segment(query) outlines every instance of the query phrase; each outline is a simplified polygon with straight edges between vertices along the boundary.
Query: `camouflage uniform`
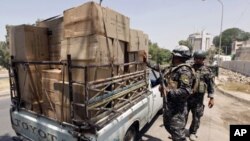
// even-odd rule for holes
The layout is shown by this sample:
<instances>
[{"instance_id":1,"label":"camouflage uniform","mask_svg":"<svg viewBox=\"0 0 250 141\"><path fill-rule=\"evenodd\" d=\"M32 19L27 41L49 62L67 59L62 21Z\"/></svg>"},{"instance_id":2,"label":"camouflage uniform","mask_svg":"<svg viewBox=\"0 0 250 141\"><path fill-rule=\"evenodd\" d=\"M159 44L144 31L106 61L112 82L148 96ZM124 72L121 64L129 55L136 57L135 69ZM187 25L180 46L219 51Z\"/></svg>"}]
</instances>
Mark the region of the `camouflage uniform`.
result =
<instances>
[{"instance_id":1,"label":"camouflage uniform","mask_svg":"<svg viewBox=\"0 0 250 141\"><path fill-rule=\"evenodd\" d=\"M167 131L171 134L173 141L186 141L185 128L186 123L187 105L187 100L192 91L193 74L191 68L186 65L181 64L177 66L170 69L165 76L165 77L168 81L168 87L170 90L167 96L167 102L164 102L165 109L163 113L164 123L164 125Z\"/></svg>"},{"instance_id":2,"label":"camouflage uniform","mask_svg":"<svg viewBox=\"0 0 250 141\"><path fill-rule=\"evenodd\" d=\"M187 100L191 93L192 95L192 86L194 74L192 70L192 67L184 63L187 60L191 57L191 52L189 48L185 46L181 45L175 48L172 52L173 57L172 62L173 65L169 67L164 69L163 71L158 67L152 66L144 57L144 62L146 62L149 67L157 71L161 70L161 72L164 72L164 76L167 81L167 93L163 99L164 99L163 106L163 119L164 125L167 131L171 134L173 141L186 141L185 128L186 123L187 107Z\"/></svg>"},{"instance_id":3,"label":"camouflage uniform","mask_svg":"<svg viewBox=\"0 0 250 141\"><path fill-rule=\"evenodd\" d=\"M179 66L165 68L161 71L166 72L164 76L168 83L169 92L167 95L167 101L164 101L164 105L163 103L164 108L163 115L163 119L164 125L166 129L171 135L173 141L186 141L185 127L186 123L187 107L187 100L191 93L192 95L193 72L191 66L184 64L180 64ZM157 71L161 70L156 66L153 66L151 63L147 62L147 66Z\"/></svg>"},{"instance_id":4,"label":"camouflage uniform","mask_svg":"<svg viewBox=\"0 0 250 141\"><path fill-rule=\"evenodd\" d=\"M188 99L188 112L189 114L190 109L192 113L192 122L189 129L190 134L196 134L200 124L200 119L203 115L204 109L204 103L203 105L204 96L207 90L208 96L209 98L213 98L214 94L214 84L213 77L214 77L212 72L211 69L204 65L194 64L193 67L195 69L196 75L196 81L198 81L198 86L195 90L194 88L194 94L191 95ZM188 117L188 113L187 115Z\"/></svg>"}]
</instances>

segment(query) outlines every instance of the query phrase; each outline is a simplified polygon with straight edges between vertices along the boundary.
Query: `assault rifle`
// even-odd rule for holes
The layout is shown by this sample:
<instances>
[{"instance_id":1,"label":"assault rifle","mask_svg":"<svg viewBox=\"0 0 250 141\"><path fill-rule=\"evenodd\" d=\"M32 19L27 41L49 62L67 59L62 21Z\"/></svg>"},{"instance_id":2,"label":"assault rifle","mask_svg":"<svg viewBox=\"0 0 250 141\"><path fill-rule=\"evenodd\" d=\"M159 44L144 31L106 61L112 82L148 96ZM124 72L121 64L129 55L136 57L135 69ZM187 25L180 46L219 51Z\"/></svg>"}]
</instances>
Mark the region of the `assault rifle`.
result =
<instances>
[{"instance_id":1,"label":"assault rifle","mask_svg":"<svg viewBox=\"0 0 250 141\"><path fill-rule=\"evenodd\" d=\"M163 103L167 103L167 99L166 95L167 95L165 90L165 86L166 88L168 84L166 79L164 77L162 73L162 71L159 64L157 64L157 66L159 70L158 73L159 71L159 76L158 80L160 84L161 88L162 87L161 91L161 95L163 98ZM165 106L162 107L165 108Z\"/></svg>"}]
</instances>

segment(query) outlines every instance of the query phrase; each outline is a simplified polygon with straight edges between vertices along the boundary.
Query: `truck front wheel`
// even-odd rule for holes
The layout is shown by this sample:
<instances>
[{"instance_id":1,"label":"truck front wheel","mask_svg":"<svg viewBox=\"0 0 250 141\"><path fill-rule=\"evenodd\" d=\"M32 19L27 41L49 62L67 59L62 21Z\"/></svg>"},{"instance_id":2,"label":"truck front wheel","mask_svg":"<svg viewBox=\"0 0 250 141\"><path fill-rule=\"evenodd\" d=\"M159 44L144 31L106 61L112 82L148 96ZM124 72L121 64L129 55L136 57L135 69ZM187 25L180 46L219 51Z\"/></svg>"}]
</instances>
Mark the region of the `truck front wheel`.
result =
<instances>
[{"instance_id":1,"label":"truck front wheel","mask_svg":"<svg viewBox=\"0 0 250 141\"><path fill-rule=\"evenodd\" d=\"M124 141L137 141L137 133L138 133L135 127L136 126L131 126L127 131L124 137Z\"/></svg>"}]
</instances>

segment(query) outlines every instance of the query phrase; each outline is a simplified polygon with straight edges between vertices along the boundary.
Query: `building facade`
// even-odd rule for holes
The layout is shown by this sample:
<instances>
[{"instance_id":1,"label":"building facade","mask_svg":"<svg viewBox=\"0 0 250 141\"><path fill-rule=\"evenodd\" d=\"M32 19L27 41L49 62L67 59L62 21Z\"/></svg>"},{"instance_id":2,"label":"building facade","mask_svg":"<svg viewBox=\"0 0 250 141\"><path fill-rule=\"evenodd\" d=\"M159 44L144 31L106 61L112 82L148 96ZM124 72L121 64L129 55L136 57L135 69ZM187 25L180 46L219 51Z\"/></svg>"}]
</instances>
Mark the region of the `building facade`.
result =
<instances>
[{"instance_id":1,"label":"building facade","mask_svg":"<svg viewBox=\"0 0 250 141\"><path fill-rule=\"evenodd\" d=\"M231 50L232 54L236 54L236 51L240 48L249 48L250 46L250 40L246 40L248 41L234 41L232 44L232 52Z\"/></svg>"},{"instance_id":2,"label":"building facade","mask_svg":"<svg viewBox=\"0 0 250 141\"><path fill-rule=\"evenodd\" d=\"M208 33L207 34L204 30L200 33L194 33L189 35L188 40L191 44L193 48L193 52L199 50L207 51L211 46L212 44L212 35Z\"/></svg>"},{"instance_id":3,"label":"building facade","mask_svg":"<svg viewBox=\"0 0 250 141\"><path fill-rule=\"evenodd\" d=\"M248 41L234 41L232 44L232 54L236 55L235 56L234 60L247 61L249 61L250 59L250 40L246 40Z\"/></svg>"}]
</instances>

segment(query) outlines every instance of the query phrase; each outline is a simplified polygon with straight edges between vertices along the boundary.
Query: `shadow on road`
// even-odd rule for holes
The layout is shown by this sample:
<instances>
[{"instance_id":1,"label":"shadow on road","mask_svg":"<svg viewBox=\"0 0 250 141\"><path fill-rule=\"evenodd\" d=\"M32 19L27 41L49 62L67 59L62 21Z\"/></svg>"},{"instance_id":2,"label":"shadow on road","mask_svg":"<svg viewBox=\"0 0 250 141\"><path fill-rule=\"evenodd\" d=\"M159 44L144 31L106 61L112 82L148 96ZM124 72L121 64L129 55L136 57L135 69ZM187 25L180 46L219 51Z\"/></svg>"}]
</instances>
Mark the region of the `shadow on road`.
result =
<instances>
[{"instance_id":1,"label":"shadow on road","mask_svg":"<svg viewBox=\"0 0 250 141\"><path fill-rule=\"evenodd\" d=\"M161 141L163 140L154 137L150 135L145 134L150 128L153 124L158 118L160 115L161 114L157 114L151 121L152 122L148 123L141 131L140 134L139 138L140 137L141 140L139 141ZM143 140L141 139L142 137L146 137L147 139L148 140Z\"/></svg>"},{"instance_id":2,"label":"shadow on road","mask_svg":"<svg viewBox=\"0 0 250 141\"><path fill-rule=\"evenodd\" d=\"M0 136L0 141L13 141L12 138L13 137L8 134L5 134Z\"/></svg>"}]
</instances>

